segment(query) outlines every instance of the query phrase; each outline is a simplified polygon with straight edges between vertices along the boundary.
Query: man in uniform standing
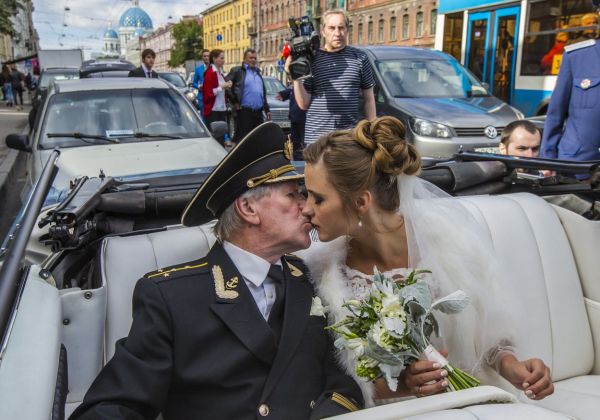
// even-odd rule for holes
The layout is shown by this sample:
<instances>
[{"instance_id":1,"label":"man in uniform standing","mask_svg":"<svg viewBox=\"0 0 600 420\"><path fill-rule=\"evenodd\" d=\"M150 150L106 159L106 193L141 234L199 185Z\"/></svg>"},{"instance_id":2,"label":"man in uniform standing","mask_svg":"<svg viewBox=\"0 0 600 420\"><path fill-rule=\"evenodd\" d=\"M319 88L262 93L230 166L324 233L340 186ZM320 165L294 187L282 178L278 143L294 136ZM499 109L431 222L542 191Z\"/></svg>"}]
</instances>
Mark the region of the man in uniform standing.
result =
<instances>
[{"instance_id":1,"label":"man in uniform standing","mask_svg":"<svg viewBox=\"0 0 600 420\"><path fill-rule=\"evenodd\" d=\"M540 157L580 161L600 159L600 93L600 44L597 40L591 39L579 43L566 46L556 84L549 106L543 134Z\"/></svg>"},{"instance_id":2,"label":"man in uniform standing","mask_svg":"<svg viewBox=\"0 0 600 420\"><path fill-rule=\"evenodd\" d=\"M133 323L128 337L117 342L115 354L92 385L83 402L70 419L155 419L160 412L168 420L209 419L253 419L265 417L281 420L318 419L357 410L363 403L361 392L354 380L342 372L335 363L332 341L325 330L326 321L321 304L313 299L314 291L301 259L286 254L309 246L311 223L301 214L306 200L299 190L299 181L303 176L296 173L290 162L292 150L285 146L284 134L275 123L267 123L252 131L216 168L195 195L183 214L182 223L191 227L219 218L215 230L218 240L204 258L149 273L137 283L133 298Z\"/></svg>"}]
</instances>

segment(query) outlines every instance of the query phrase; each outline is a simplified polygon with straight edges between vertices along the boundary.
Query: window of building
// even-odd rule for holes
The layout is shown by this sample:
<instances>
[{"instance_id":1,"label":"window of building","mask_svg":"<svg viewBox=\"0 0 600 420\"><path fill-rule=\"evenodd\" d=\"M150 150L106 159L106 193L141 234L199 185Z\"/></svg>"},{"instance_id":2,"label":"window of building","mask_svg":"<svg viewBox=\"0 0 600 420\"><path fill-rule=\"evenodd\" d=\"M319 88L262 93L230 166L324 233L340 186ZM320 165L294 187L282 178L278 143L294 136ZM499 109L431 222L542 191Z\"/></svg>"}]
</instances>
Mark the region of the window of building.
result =
<instances>
[{"instance_id":1,"label":"window of building","mask_svg":"<svg viewBox=\"0 0 600 420\"><path fill-rule=\"evenodd\" d=\"M408 14L404 14L402 18L402 39L408 39L409 37L409 16Z\"/></svg>"},{"instance_id":2,"label":"window of building","mask_svg":"<svg viewBox=\"0 0 600 420\"><path fill-rule=\"evenodd\" d=\"M371 44L373 43L373 23L374 22L370 21L368 23L368 33L367 35L368 43Z\"/></svg>"},{"instance_id":3,"label":"window of building","mask_svg":"<svg viewBox=\"0 0 600 420\"><path fill-rule=\"evenodd\" d=\"M383 43L384 41L384 20L382 19L379 20L378 29L378 41L379 43Z\"/></svg>"},{"instance_id":4,"label":"window of building","mask_svg":"<svg viewBox=\"0 0 600 420\"><path fill-rule=\"evenodd\" d=\"M363 24L362 22L358 24L358 36L357 43L360 45L364 44L363 43Z\"/></svg>"},{"instance_id":5,"label":"window of building","mask_svg":"<svg viewBox=\"0 0 600 420\"><path fill-rule=\"evenodd\" d=\"M418 12L416 15L416 37L422 37L423 35L423 12Z\"/></svg>"},{"instance_id":6,"label":"window of building","mask_svg":"<svg viewBox=\"0 0 600 420\"><path fill-rule=\"evenodd\" d=\"M394 16L393 15L390 19L390 30L389 37L390 41L395 41L397 40L396 31L396 17Z\"/></svg>"},{"instance_id":7,"label":"window of building","mask_svg":"<svg viewBox=\"0 0 600 420\"><path fill-rule=\"evenodd\" d=\"M431 35L435 35L437 27L437 15L438 17L437 9L432 9L430 13L430 33Z\"/></svg>"},{"instance_id":8,"label":"window of building","mask_svg":"<svg viewBox=\"0 0 600 420\"><path fill-rule=\"evenodd\" d=\"M353 26L351 23L348 28L348 35L349 43L352 44L353 42Z\"/></svg>"},{"instance_id":9,"label":"window of building","mask_svg":"<svg viewBox=\"0 0 600 420\"><path fill-rule=\"evenodd\" d=\"M521 75L530 75L557 74L559 69L562 58L562 52L554 54L551 50L556 50L556 44L561 43L568 45L588 39L597 39L599 34L596 17L592 13L588 3L575 0L549 0L542 3L530 3L525 26L525 37L523 41Z\"/></svg>"},{"instance_id":10,"label":"window of building","mask_svg":"<svg viewBox=\"0 0 600 420\"><path fill-rule=\"evenodd\" d=\"M275 22L279 22L280 20L279 6L276 6L275 11Z\"/></svg>"}]
</instances>

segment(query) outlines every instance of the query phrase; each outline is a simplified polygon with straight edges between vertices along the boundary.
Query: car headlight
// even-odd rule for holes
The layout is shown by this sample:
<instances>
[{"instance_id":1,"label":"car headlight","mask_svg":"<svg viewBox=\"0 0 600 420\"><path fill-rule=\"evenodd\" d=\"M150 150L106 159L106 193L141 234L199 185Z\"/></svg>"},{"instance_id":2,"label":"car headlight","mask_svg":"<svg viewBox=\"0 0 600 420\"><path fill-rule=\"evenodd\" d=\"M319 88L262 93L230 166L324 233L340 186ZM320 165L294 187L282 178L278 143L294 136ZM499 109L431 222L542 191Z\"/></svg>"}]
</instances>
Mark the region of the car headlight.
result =
<instances>
[{"instance_id":1,"label":"car headlight","mask_svg":"<svg viewBox=\"0 0 600 420\"><path fill-rule=\"evenodd\" d=\"M185 93L186 98L191 101L193 101L196 97L196 93L195 95L194 91L190 90Z\"/></svg>"},{"instance_id":2,"label":"car headlight","mask_svg":"<svg viewBox=\"0 0 600 420\"><path fill-rule=\"evenodd\" d=\"M453 136L451 130L448 126L419 118L415 118L411 120L412 124L412 128L415 133L422 136L430 137L445 138L449 138Z\"/></svg>"}]
</instances>

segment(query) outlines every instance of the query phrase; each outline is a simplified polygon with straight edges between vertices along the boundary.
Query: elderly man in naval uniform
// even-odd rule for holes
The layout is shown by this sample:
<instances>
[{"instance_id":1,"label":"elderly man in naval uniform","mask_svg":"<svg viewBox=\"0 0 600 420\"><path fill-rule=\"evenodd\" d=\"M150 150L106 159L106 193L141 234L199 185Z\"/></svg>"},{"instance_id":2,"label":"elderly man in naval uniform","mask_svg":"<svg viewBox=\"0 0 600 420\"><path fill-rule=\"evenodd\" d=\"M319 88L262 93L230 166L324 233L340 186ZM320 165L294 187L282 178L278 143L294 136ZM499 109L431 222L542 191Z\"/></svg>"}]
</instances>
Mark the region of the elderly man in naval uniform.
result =
<instances>
[{"instance_id":1,"label":"elderly man in naval uniform","mask_svg":"<svg viewBox=\"0 0 600 420\"><path fill-rule=\"evenodd\" d=\"M314 419L332 416L359 409L364 401L356 383L339 369L334 360L332 341L325 330L326 320L302 260L287 253L310 246L310 222L301 214L306 200L299 190L300 176L291 164L292 149L285 146L285 137L278 125L268 122L256 128L218 165L187 206L182 219L183 225L196 226L218 218L215 230L218 240L204 258L149 273L137 282L133 298L133 323L128 337L117 342L115 354L100 373L71 419L155 419L161 412L165 420L216 419Z\"/></svg>"}]
</instances>

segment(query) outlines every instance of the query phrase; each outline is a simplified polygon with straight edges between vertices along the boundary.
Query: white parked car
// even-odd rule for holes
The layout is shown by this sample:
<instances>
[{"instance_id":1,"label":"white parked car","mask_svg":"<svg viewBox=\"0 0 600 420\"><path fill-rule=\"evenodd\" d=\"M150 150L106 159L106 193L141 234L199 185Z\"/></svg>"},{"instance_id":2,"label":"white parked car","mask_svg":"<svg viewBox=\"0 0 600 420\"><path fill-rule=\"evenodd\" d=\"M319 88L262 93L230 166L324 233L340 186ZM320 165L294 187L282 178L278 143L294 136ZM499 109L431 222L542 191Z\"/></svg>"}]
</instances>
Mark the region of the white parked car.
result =
<instances>
[{"instance_id":1,"label":"white parked car","mask_svg":"<svg viewBox=\"0 0 600 420\"><path fill-rule=\"evenodd\" d=\"M85 79L55 82L41 111L41 117L29 134L10 134L6 140L9 147L27 151L28 184L29 188L36 182L51 151L57 147L61 152L58 162L59 171L51 195L63 193L72 179L84 176L92 177L103 174L118 177L178 170L208 173L227 153L211 136L192 106L176 88L160 79L128 78L110 78L106 79Z\"/></svg>"}]
</instances>

